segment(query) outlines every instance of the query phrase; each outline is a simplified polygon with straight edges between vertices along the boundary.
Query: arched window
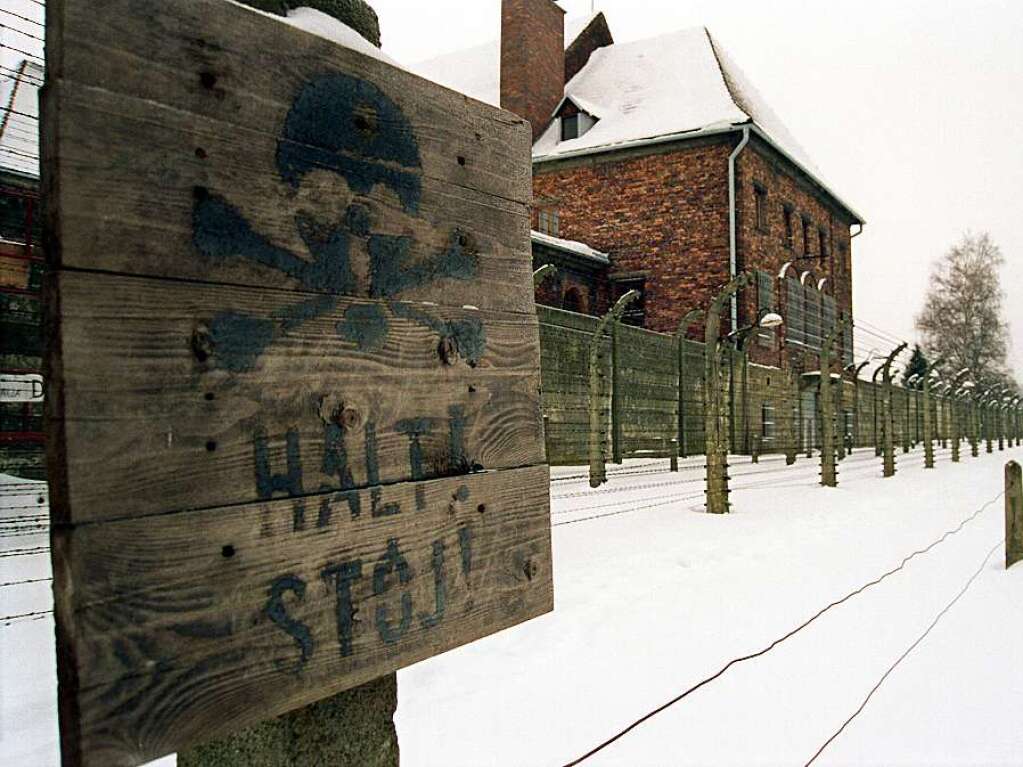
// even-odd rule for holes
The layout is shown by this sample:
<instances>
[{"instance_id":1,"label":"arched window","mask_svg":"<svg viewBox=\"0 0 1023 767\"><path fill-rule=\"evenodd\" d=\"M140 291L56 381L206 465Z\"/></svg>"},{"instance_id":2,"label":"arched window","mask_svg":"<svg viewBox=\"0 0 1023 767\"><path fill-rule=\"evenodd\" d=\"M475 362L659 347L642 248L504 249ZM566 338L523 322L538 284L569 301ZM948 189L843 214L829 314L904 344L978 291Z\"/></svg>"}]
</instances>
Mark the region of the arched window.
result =
<instances>
[{"instance_id":1,"label":"arched window","mask_svg":"<svg viewBox=\"0 0 1023 767\"><path fill-rule=\"evenodd\" d=\"M796 270L790 261L782 269L779 274L779 278L783 280L785 287L785 336L787 344L800 345L805 344L805 300L803 288Z\"/></svg>"},{"instance_id":2,"label":"arched window","mask_svg":"<svg viewBox=\"0 0 1023 767\"><path fill-rule=\"evenodd\" d=\"M801 277L804 295L805 344L812 349L820 349L822 340L821 309L821 296L817 288L817 280L811 272L807 271Z\"/></svg>"}]
</instances>

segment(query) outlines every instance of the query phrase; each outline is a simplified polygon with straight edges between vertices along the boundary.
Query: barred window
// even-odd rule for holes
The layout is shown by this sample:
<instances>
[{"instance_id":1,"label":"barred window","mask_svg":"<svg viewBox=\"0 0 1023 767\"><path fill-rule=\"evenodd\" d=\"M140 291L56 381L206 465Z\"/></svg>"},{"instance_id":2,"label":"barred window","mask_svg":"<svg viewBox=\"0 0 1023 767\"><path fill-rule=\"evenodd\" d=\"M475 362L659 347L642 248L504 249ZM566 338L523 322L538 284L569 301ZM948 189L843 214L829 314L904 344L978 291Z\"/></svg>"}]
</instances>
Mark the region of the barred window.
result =
<instances>
[{"instance_id":1,"label":"barred window","mask_svg":"<svg viewBox=\"0 0 1023 767\"><path fill-rule=\"evenodd\" d=\"M774 415L774 408L765 401L761 408L761 433L763 442L770 442L775 439L776 431L776 427Z\"/></svg>"},{"instance_id":2,"label":"barred window","mask_svg":"<svg viewBox=\"0 0 1023 767\"><path fill-rule=\"evenodd\" d=\"M795 277L791 277L785 280L786 286L786 338L789 343L802 344L806 342L805 325L805 304L803 287Z\"/></svg>"},{"instance_id":3,"label":"barred window","mask_svg":"<svg viewBox=\"0 0 1023 767\"><path fill-rule=\"evenodd\" d=\"M774 281L772 275L759 269L756 273L757 299L758 318L762 313L777 311ZM758 338L760 346L769 347L774 347L775 330L771 328L763 328L758 331Z\"/></svg>"},{"instance_id":4,"label":"barred window","mask_svg":"<svg viewBox=\"0 0 1023 767\"><path fill-rule=\"evenodd\" d=\"M805 303L805 344L814 349L820 349L822 340L821 333L821 317L820 294L813 285L804 286Z\"/></svg>"},{"instance_id":5,"label":"barred window","mask_svg":"<svg viewBox=\"0 0 1023 767\"><path fill-rule=\"evenodd\" d=\"M794 232L793 223L793 210L791 206L785 205L783 209L784 235L784 243L786 247L791 248L793 247Z\"/></svg>"},{"instance_id":6,"label":"barred window","mask_svg":"<svg viewBox=\"0 0 1023 767\"><path fill-rule=\"evenodd\" d=\"M768 228L767 213L767 190L758 184L754 184L755 204L755 221L757 229L765 232Z\"/></svg>"},{"instance_id":7,"label":"barred window","mask_svg":"<svg viewBox=\"0 0 1023 767\"><path fill-rule=\"evenodd\" d=\"M845 327L843 331L843 351L842 356L844 365L849 365L853 363L853 329L852 324L850 321Z\"/></svg>"},{"instance_id":8,"label":"barred window","mask_svg":"<svg viewBox=\"0 0 1023 767\"><path fill-rule=\"evenodd\" d=\"M822 309L822 323L823 321L822 335L825 337L833 331L836 325L836 305L835 300L832 296L826 295L821 295Z\"/></svg>"}]
</instances>

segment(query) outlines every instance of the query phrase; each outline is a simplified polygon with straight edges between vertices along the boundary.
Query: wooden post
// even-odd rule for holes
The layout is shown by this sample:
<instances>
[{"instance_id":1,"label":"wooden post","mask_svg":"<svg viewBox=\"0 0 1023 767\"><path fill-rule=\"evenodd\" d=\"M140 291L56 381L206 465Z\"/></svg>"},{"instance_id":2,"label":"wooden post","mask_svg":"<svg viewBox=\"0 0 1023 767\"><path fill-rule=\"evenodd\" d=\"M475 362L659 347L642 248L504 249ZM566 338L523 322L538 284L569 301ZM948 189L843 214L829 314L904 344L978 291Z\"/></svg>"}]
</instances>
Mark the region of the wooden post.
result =
<instances>
[{"instance_id":1,"label":"wooden post","mask_svg":"<svg viewBox=\"0 0 1023 767\"><path fill-rule=\"evenodd\" d=\"M605 399L603 382L605 378L603 371L603 335L609 324L615 326L627 305L639 297L639 291L631 290L618 299L614 306L601 318L590 341L588 358L589 378L589 429L588 442L589 464L589 485L595 488L606 482L606 443L607 423L603 417L603 404Z\"/></svg>"},{"instance_id":2,"label":"wooden post","mask_svg":"<svg viewBox=\"0 0 1023 767\"><path fill-rule=\"evenodd\" d=\"M1015 461L1009 461L1005 467L1005 521L1006 569L1023 559L1023 481L1020 464Z\"/></svg>"},{"instance_id":3,"label":"wooden post","mask_svg":"<svg viewBox=\"0 0 1023 767\"><path fill-rule=\"evenodd\" d=\"M976 396L970 398L968 417L970 421L970 432L969 436L971 448L971 456L975 458L979 456L980 424L980 408Z\"/></svg>"},{"instance_id":4,"label":"wooden post","mask_svg":"<svg viewBox=\"0 0 1023 767\"><path fill-rule=\"evenodd\" d=\"M998 436L998 451L1004 451L1005 447L1004 439L1005 435L1005 407L1004 403L996 403L996 417Z\"/></svg>"},{"instance_id":5,"label":"wooden post","mask_svg":"<svg viewBox=\"0 0 1023 767\"><path fill-rule=\"evenodd\" d=\"M706 483L706 508L709 513L727 513L730 508L727 469L728 434L722 423L720 364L721 345L719 337L720 327L720 315L727 300L746 284L748 278L744 273L729 282L712 302L705 316L705 425L707 472Z\"/></svg>"},{"instance_id":6,"label":"wooden post","mask_svg":"<svg viewBox=\"0 0 1023 767\"><path fill-rule=\"evenodd\" d=\"M177 755L177 767L319 767L324 764L333 767L399 767L399 745L393 719L397 704L397 675L390 674L376 680L243 730L181 751Z\"/></svg>"},{"instance_id":7,"label":"wooden post","mask_svg":"<svg viewBox=\"0 0 1023 767\"><path fill-rule=\"evenodd\" d=\"M885 393L884 424L884 440L883 451L884 455L883 468L883 476L887 478L895 475L894 420L893 386L891 371L891 366L897 356L906 348L907 344L902 342L889 356L882 367L882 371Z\"/></svg>"}]
</instances>

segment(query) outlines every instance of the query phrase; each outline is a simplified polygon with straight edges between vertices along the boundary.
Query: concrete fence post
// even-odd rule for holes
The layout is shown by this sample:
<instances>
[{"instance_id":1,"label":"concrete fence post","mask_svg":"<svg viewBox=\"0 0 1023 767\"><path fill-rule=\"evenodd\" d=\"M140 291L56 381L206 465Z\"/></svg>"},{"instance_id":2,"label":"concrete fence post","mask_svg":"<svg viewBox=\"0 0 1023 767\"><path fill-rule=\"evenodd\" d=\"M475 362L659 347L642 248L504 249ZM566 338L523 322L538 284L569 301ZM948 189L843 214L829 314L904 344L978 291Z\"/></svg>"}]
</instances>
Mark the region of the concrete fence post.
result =
<instances>
[{"instance_id":1,"label":"concrete fence post","mask_svg":"<svg viewBox=\"0 0 1023 767\"><path fill-rule=\"evenodd\" d=\"M1005 466L1004 476L1005 480L1005 527L1006 569L1023 558L1023 481L1020 464L1015 461L1009 461Z\"/></svg>"},{"instance_id":2,"label":"concrete fence post","mask_svg":"<svg viewBox=\"0 0 1023 767\"><path fill-rule=\"evenodd\" d=\"M731 280L713 300L705 316L705 428L707 472L706 479L706 509L708 513L727 513L730 507L729 500L727 453L730 435L723 425L721 381L720 376L720 316L727 300L746 284L748 277L743 273Z\"/></svg>"},{"instance_id":3,"label":"concrete fence post","mask_svg":"<svg viewBox=\"0 0 1023 767\"><path fill-rule=\"evenodd\" d=\"M901 343L887 358L882 368L882 373L885 391L884 426L884 444L883 477L892 477L896 473L895 462L894 431L895 420L894 415L893 388L891 366L897 356L907 347L907 343Z\"/></svg>"},{"instance_id":4,"label":"concrete fence post","mask_svg":"<svg viewBox=\"0 0 1023 767\"><path fill-rule=\"evenodd\" d=\"M846 319L835 326L825 339L820 352L819 396L821 417L821 446L820 450L821 472L821 485L831 487L837 486L834 404L834 386L831 377L832 346L845 328Z\"/></svg>"},{"instance_id":5,"label":"concrete fence post","mask_svg":"<svg viewBox=\"0 0 1023 767\"><path fill-rule=\"evenodd\" d=\"M611 367L612 379L611 402L612 460L614 464L621 464L623 459L622 390L621 359L622 355L619 318L615 317L612 321L611 328Z\"/></svg>"},{"instance_id":6,"label":"concrete fence post","mask_svg":"<svg viewBox=\"0 0 1023 767\"><path fill-rule=\"evenodd\" d=\"M605 377L603 370L603 335L609 323L617 322L627 305L638 298L640 294L635 290L630 290L619 299L608 313L601 318L590 341L588 358L589 366L589 426L588 443L589 465L589 485L595 488L606 482L606 444L607 422L602 416L605 399L603 381Z\"/></svg>"}]
</instances>

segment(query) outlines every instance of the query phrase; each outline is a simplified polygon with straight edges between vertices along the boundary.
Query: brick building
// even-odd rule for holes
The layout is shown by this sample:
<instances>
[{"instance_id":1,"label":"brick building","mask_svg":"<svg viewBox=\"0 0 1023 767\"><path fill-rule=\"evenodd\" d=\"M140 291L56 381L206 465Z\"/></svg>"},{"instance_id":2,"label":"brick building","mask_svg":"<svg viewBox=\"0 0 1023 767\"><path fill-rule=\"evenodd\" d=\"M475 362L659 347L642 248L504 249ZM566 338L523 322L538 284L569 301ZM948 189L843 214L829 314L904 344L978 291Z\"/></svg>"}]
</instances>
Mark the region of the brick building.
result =
<instances>
[{"instance_id":1,"label":"brick building","mask_svg":"<svg viewBox=\"0 0 1023 767\"><path fill-rule=\"evenodd\" d=\"M635 287L643 299L627 320L658 332L673 333L687 310L706 307L732 274L746 271L757 279L737 297L724 318L723 332L755 323L760 309L777 309L786 321L780 329L758 333L749 347L751 360L766 366L813 370L821 341L838 318L852 313L851 231L864 219L834 192L793 137L709 32L701 27L625 44L615 43L604 14L566 22L562 9L552 0L503 0L501 41L424 62L416 68L424 76L527 117L534 127L534 263L556 262L560 278L537 288L538 302L593 314L605 312L610 300ZM575 256L583 248L606 257L606 267L581 269ZM852 333L842 340L847 358L852 354ZM703 329L694 325L689 335L701 338ZM555 237L563 247L551 249L550 239Z\"/></svg>"}]
</instances>

